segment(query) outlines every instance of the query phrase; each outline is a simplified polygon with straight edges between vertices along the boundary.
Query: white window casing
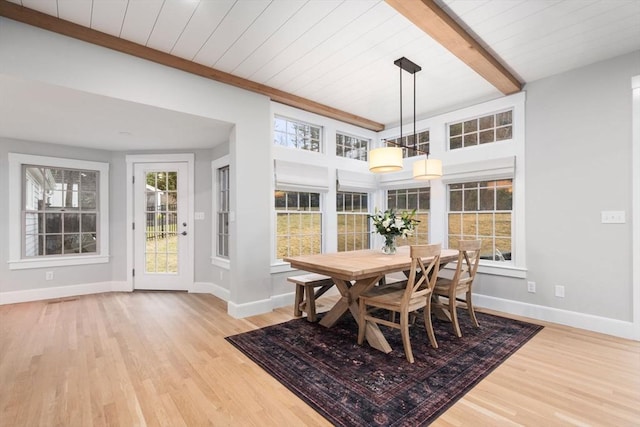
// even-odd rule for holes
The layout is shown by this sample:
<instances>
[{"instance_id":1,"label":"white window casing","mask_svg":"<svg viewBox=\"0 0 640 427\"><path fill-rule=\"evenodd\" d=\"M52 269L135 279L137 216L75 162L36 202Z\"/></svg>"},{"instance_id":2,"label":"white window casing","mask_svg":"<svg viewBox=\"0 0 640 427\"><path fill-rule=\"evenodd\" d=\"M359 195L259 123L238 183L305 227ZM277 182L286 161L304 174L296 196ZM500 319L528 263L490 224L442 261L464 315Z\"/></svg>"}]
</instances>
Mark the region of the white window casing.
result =
<instances>
[{"instance_id":1,"label":"white window casing","mask_svg":"<svg viewBox=\"0 0 640 427\"><path fill-rule=\"evenodd\" d=\"M109 262L109 167L108 163L13 153L8 153L9 169L9 269L13 270L104 263ZM57 256L45 256L26 259L22 255L22 245L24 241L22 219L22 165L33 165L58 168L93 170L98 171L100 175L98 186L99 203L98 203L99 221L98 225L99 245L96 252L89 255Z\"/></svg>"}]
</instances>

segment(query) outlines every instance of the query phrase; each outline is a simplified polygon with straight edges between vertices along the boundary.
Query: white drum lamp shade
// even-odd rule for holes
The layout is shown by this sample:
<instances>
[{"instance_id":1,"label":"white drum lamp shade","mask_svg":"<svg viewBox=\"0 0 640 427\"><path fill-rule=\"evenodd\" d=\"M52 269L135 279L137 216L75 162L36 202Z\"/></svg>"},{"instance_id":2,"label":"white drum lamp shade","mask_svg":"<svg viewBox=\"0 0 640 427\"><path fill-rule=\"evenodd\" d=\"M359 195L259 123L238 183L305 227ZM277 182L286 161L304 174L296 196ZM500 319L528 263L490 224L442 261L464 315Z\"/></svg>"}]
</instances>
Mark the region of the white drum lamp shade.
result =
<instances>
[{"instance_id":1,"label":"white drum lamp shade","mask_svg":"<svg viewBox=\"0 0 640 427\"><path fill-rule=\"evenodd\" d=\"M369 151L369 169L371 172L378 173L395 172L403 169L403 162L402 149L398 147L383 147L381 148L377 148Z\"/></svg>"},{"instance_id":2,"label":"white drum lamp shade","mask_svg":"<svg viewBox=\"0 0 640 427\"><path fill-rule=\"evenodd\" d=\"M416 179L428 180L442 178L442 164L441 160L437 159L433 159L425 158L426 159L417 160L413 165L413 178Z\"/></svg>"}]
</instances>

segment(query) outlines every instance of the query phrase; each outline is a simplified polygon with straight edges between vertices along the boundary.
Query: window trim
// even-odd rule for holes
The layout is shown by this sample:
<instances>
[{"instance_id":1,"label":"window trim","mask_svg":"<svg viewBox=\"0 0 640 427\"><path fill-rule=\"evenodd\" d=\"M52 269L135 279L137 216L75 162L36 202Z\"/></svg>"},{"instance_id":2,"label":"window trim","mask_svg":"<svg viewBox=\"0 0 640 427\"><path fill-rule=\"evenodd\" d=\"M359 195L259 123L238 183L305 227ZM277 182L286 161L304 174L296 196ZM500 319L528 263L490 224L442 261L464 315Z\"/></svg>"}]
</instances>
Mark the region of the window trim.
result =
<instances>
[{"instance_id":1,"label":"window trim","mask_svg":"<svg viewBox=\"0 0 640 427\"><path fill-rule=\"evenodd\" d=\"M110 238L109 229L109 163L15 153L8 153L9 173L9 270L15 270L105 263L109 262L109 242ZM23 232L21 215L22 209L22 169L23 165L33 165L58 168L96 170L100 173L98 189L99 199L99 213L100 219L98 227L99 239L99 247L95 254L66 256L24 258L22 254Z\"/></svg>"},{"instance_id":2,"label":"window trim","mask_svg":"<svg viewBox=\"0 0 640 427\"><path fill-rule=\"evenodd\" d=\"M217 197L218 195L218 169L225 167L229 167L230 172L231 172L230 157L229 155L225 155L211 162L212 178L212 186L214 193L212 200L212 227L211 264L229 271L231 267L230 258L221 257L217 255L217 239L218 219L217 215L219 202ZM230 205L229 215L231 220L232 213ZM228 175L231 180L231 173Z\"/></svg>"}]
</instances>

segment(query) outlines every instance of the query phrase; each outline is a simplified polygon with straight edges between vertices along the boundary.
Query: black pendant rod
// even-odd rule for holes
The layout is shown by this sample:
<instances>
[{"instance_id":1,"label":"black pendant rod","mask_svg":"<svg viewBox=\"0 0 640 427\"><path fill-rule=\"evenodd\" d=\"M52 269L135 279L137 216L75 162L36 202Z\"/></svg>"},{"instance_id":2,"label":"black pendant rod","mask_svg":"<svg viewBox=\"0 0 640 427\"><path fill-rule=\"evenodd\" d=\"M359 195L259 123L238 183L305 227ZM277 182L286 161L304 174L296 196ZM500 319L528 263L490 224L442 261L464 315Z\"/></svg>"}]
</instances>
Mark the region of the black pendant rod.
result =
<instances>
[{"instance_id":1,"label":"black pendant rod","mask_svg":"<svg viewBox=\"0 0 640 427\"><path fill-rule=\"evenodd\" d=\"M415 74L421 70L421 67L405 57L402 57L394 61L394 64L400 68L400 134L399 143L388 141L386 141L402 148L409 148L403 142L402 121L403 123L403 105L402 76L402 70L406 71L413 75L414 79L414 85L413 89L414 93L413 106L413 149L415 153L422 152L428 155L430 153L418 149L417 143L416 126L416 78Z\"/></svg>"}]
</instances>

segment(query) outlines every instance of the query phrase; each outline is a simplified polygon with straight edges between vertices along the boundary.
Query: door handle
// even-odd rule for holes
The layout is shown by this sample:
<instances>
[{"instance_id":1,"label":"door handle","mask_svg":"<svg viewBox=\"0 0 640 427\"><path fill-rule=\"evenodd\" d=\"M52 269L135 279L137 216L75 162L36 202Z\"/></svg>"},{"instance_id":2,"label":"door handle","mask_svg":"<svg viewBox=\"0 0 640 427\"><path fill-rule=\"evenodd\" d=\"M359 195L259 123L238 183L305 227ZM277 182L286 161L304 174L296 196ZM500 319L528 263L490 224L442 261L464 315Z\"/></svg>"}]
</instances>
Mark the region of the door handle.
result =
<instances>
[{"instance_id":1,"label":"door handle","mask_svg":"<svg viewBox=\"0 0 640 427\"><path fill-rule=\"evenodd\" d=\"M188 235L187 234L186 230L185 232L184 230L181 234L184 236Z\"/></svg>"}]
</instances>

